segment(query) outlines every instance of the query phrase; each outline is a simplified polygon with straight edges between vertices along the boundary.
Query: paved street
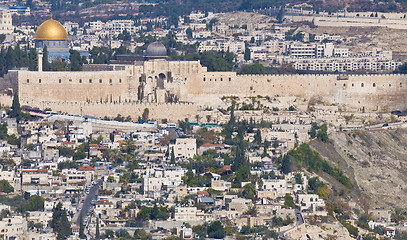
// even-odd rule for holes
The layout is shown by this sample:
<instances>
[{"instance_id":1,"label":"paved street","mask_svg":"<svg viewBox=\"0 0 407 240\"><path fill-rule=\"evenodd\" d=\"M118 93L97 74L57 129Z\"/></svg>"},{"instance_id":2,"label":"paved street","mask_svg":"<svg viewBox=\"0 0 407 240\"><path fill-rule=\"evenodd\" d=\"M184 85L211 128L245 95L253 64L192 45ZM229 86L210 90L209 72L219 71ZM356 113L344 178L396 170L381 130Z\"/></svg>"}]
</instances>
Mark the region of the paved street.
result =
<instances>
[{"instance_id":1,"label":"paved street","mask_svg":"<svg viewBox=\"0 0 407 240\"><path fill-rule=\"evenodd\" d=\"M98 192L99 187L102 183L102 181L101 180L97 180L97 184L93 185L89 190L89 194L87 195L85 200L82 206L82 208L78 217L77 220L77 224L79 224L80 220L79 216L80 217L81 215L83 220L84 220L91 206L92 200L94 200L95 199Z\"/></svg>"}]
</instances>

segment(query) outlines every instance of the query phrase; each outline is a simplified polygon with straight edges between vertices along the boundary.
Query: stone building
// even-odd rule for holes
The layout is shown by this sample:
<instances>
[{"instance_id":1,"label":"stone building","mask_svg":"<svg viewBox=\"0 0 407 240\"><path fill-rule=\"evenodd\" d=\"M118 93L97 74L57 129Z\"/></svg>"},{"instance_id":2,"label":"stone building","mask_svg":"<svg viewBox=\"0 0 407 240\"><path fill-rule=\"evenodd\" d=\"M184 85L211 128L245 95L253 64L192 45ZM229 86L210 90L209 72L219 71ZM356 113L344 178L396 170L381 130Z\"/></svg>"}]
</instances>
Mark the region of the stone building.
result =
<instances>
[{"instance_id":1,"label":"stone building","mask_svg":"<svg viewBox=\"0 0 407 240\"><path fill-rule=\"evenodd\" d=\"M123 56L121 60L105 65L89 65L85 67L86 71L69 72L31 71L23 70L11 71L0 80L0 90L7 92L18 89L20 104L42 109L49 108L56 111L99 117L114 117L119 114L136 119L147 111L149 119L165 119L172 121L191 119L195 117L199 106L210 106L216 109L223 104L221 99L226 96L234 96L242 98L254 96L283 97L295 97L305 102L315 98L327 103L345 107L349 111L355 112L405 110L406 106L405 100L407 96L407 76L398 74L369 74L361 75L351 74L343 76L336 74L306 74L245 75L234 72L210 72L197 61L165 61L167 51L161 43L156 42L149 45L145 56ZM48 24L60 32L61 39L65 39L65 34L55 20L50 19ZM37 40L52 33L40 30L36 36ZM65 41L55 37L55 41ZM53 40L45 40L51 44Z\"/></svg>"}]
</instances>

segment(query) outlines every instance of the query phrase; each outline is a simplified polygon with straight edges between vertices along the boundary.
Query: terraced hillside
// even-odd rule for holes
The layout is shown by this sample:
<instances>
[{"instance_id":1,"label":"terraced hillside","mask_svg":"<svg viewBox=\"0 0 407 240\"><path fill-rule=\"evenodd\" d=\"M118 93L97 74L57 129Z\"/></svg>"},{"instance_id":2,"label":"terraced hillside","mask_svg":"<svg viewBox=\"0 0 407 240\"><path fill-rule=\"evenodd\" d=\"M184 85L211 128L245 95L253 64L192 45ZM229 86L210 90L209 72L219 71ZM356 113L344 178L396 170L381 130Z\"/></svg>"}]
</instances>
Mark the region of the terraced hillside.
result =
<instances>
[{"instance_id":1,"label":"terraced hillside","mask_svg":"<svg viewBox=\"0 0 407 240\"><path fill-rule=\"evenodd\" d=\"M365 197L370 200L370 207L393 207L407 209L407 129L396 129L393 130L359 131L334 133L330 135L331 143L312 142L311 146L323 156L340 167L356 184L353 194L357 201L358 198Z\"/></svg>"}]
</instances>

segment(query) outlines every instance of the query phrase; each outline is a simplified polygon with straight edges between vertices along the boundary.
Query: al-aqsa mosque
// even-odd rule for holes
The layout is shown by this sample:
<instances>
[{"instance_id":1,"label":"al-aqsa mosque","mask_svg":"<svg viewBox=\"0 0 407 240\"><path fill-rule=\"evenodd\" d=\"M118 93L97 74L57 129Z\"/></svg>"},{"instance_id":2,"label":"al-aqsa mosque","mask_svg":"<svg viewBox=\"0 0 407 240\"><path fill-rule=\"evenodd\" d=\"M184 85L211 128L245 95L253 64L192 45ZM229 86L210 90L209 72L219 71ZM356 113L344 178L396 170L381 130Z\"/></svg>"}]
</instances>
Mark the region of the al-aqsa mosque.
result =
<instances>
[{"instance_id":1,"label":"al-aqsa mosque","mask_svg":"<svg viewBox=\"0 0 407 240\"><path fill-rule=\"evenodd\" d=\"M55 60L62 61L69 61L69 57L70 55L68 45L68 36L66 31L62 24L55 20L51 17L50 19L42 23L38 28L35 34L35 45L37 50L43 50L45 45L47 47L48 57L48 61L51 62Z\"/></svg>"}]
</instances>

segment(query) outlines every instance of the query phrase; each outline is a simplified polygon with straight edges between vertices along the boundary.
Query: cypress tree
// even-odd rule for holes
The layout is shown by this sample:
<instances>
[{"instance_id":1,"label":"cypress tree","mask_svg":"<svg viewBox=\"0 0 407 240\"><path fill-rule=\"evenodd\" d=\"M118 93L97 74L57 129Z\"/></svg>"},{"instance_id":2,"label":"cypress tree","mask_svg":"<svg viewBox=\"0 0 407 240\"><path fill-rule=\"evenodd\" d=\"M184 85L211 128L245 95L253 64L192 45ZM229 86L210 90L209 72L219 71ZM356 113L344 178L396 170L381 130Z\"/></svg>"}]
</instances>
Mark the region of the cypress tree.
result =
<instances>
[{"instance_id":1,"label":"cypress tree","mask_svg":"<svg viewBox=\"0 0 407 240\"><path fill-rule=\"evenodd\" d=\"M261 144L262 142L261 132L260 129L257 129L257 130L256 134L254 138L255 138L255 142L258 144Z\"/></svg>"},{"instance_id":2,"label":"cypress tree","mask_svg":"<svg viewBox=\"0 0 407 240\"><path fill-rule=\"evenodd\" d=\"M172 147L171 152L171 157L170 164L175 164L175 158L174 147Z\"/></svg>"},{"instance_id":3,"label":"cypress tree","mask_svg":"<svg viewBox=\"0 0 407 240\"><path fill-rule=\"evenodd\" d=\"M99 218L97 218L96 227L96 234L95 238L98 239L100 239L100 231L99 222Z\"/></svg>"},{"instance_id":4,"label":"cypress tree","mask_svg":"<svg viewBox=\"0 0 407 240\"><path fill-rule=\"evenodd\" d=\"M51 66L49 62L48 61L48 54L47 47L48 46L44 45L43 52L43 60L42 58L43 66L43 71L49 71L51 70Z\"/></svg>"},{"instance_id":5,"label":"cypress tree","mask_svg":"<svg viewBox=\"0 0 407 240\"><path fill-rule=\"evenodd\" d=\"M57 235L57 240L62 240L67 238L71 233L71 226L68 220L67 215L65 209L62 208L62 204L59 202L55 208L54 206L52 219L50 222L50 226Z\"/></svg>"},{"instance_id":6,"label":"cypress tree","mask_svg":"<svg viewBox=\"0 0 407 240\"><path fill-rule=\"evenodd\" d=\"M81 215L80 218L80 227L79 234L79 238L84 239L85 237L84 230L83 219Z\"/></svg>"},{"instance_id":7,"label":"cypress tree","mask_svg":"<svg viewBox=\"0 0 407 240\"><path fill-rule=\"evenodd\" d=\"M13 118L14 117L18 120L16 121L20 120L21 116L21 110L20 106L19 99L17 91L14 94L12 105L12 109L9 115L9 116Z\"/></svg>"},{"instance_id":8,"label":"cypress tree","mask_svg":"<svg viewBox=\"0 0 407 240\"><path fill-rule=\"evenodd\" d=\"M247 61L251 59L251 53L249 48L246 48L244 54L244 60Z\"/></svg>"}]
</instances>

